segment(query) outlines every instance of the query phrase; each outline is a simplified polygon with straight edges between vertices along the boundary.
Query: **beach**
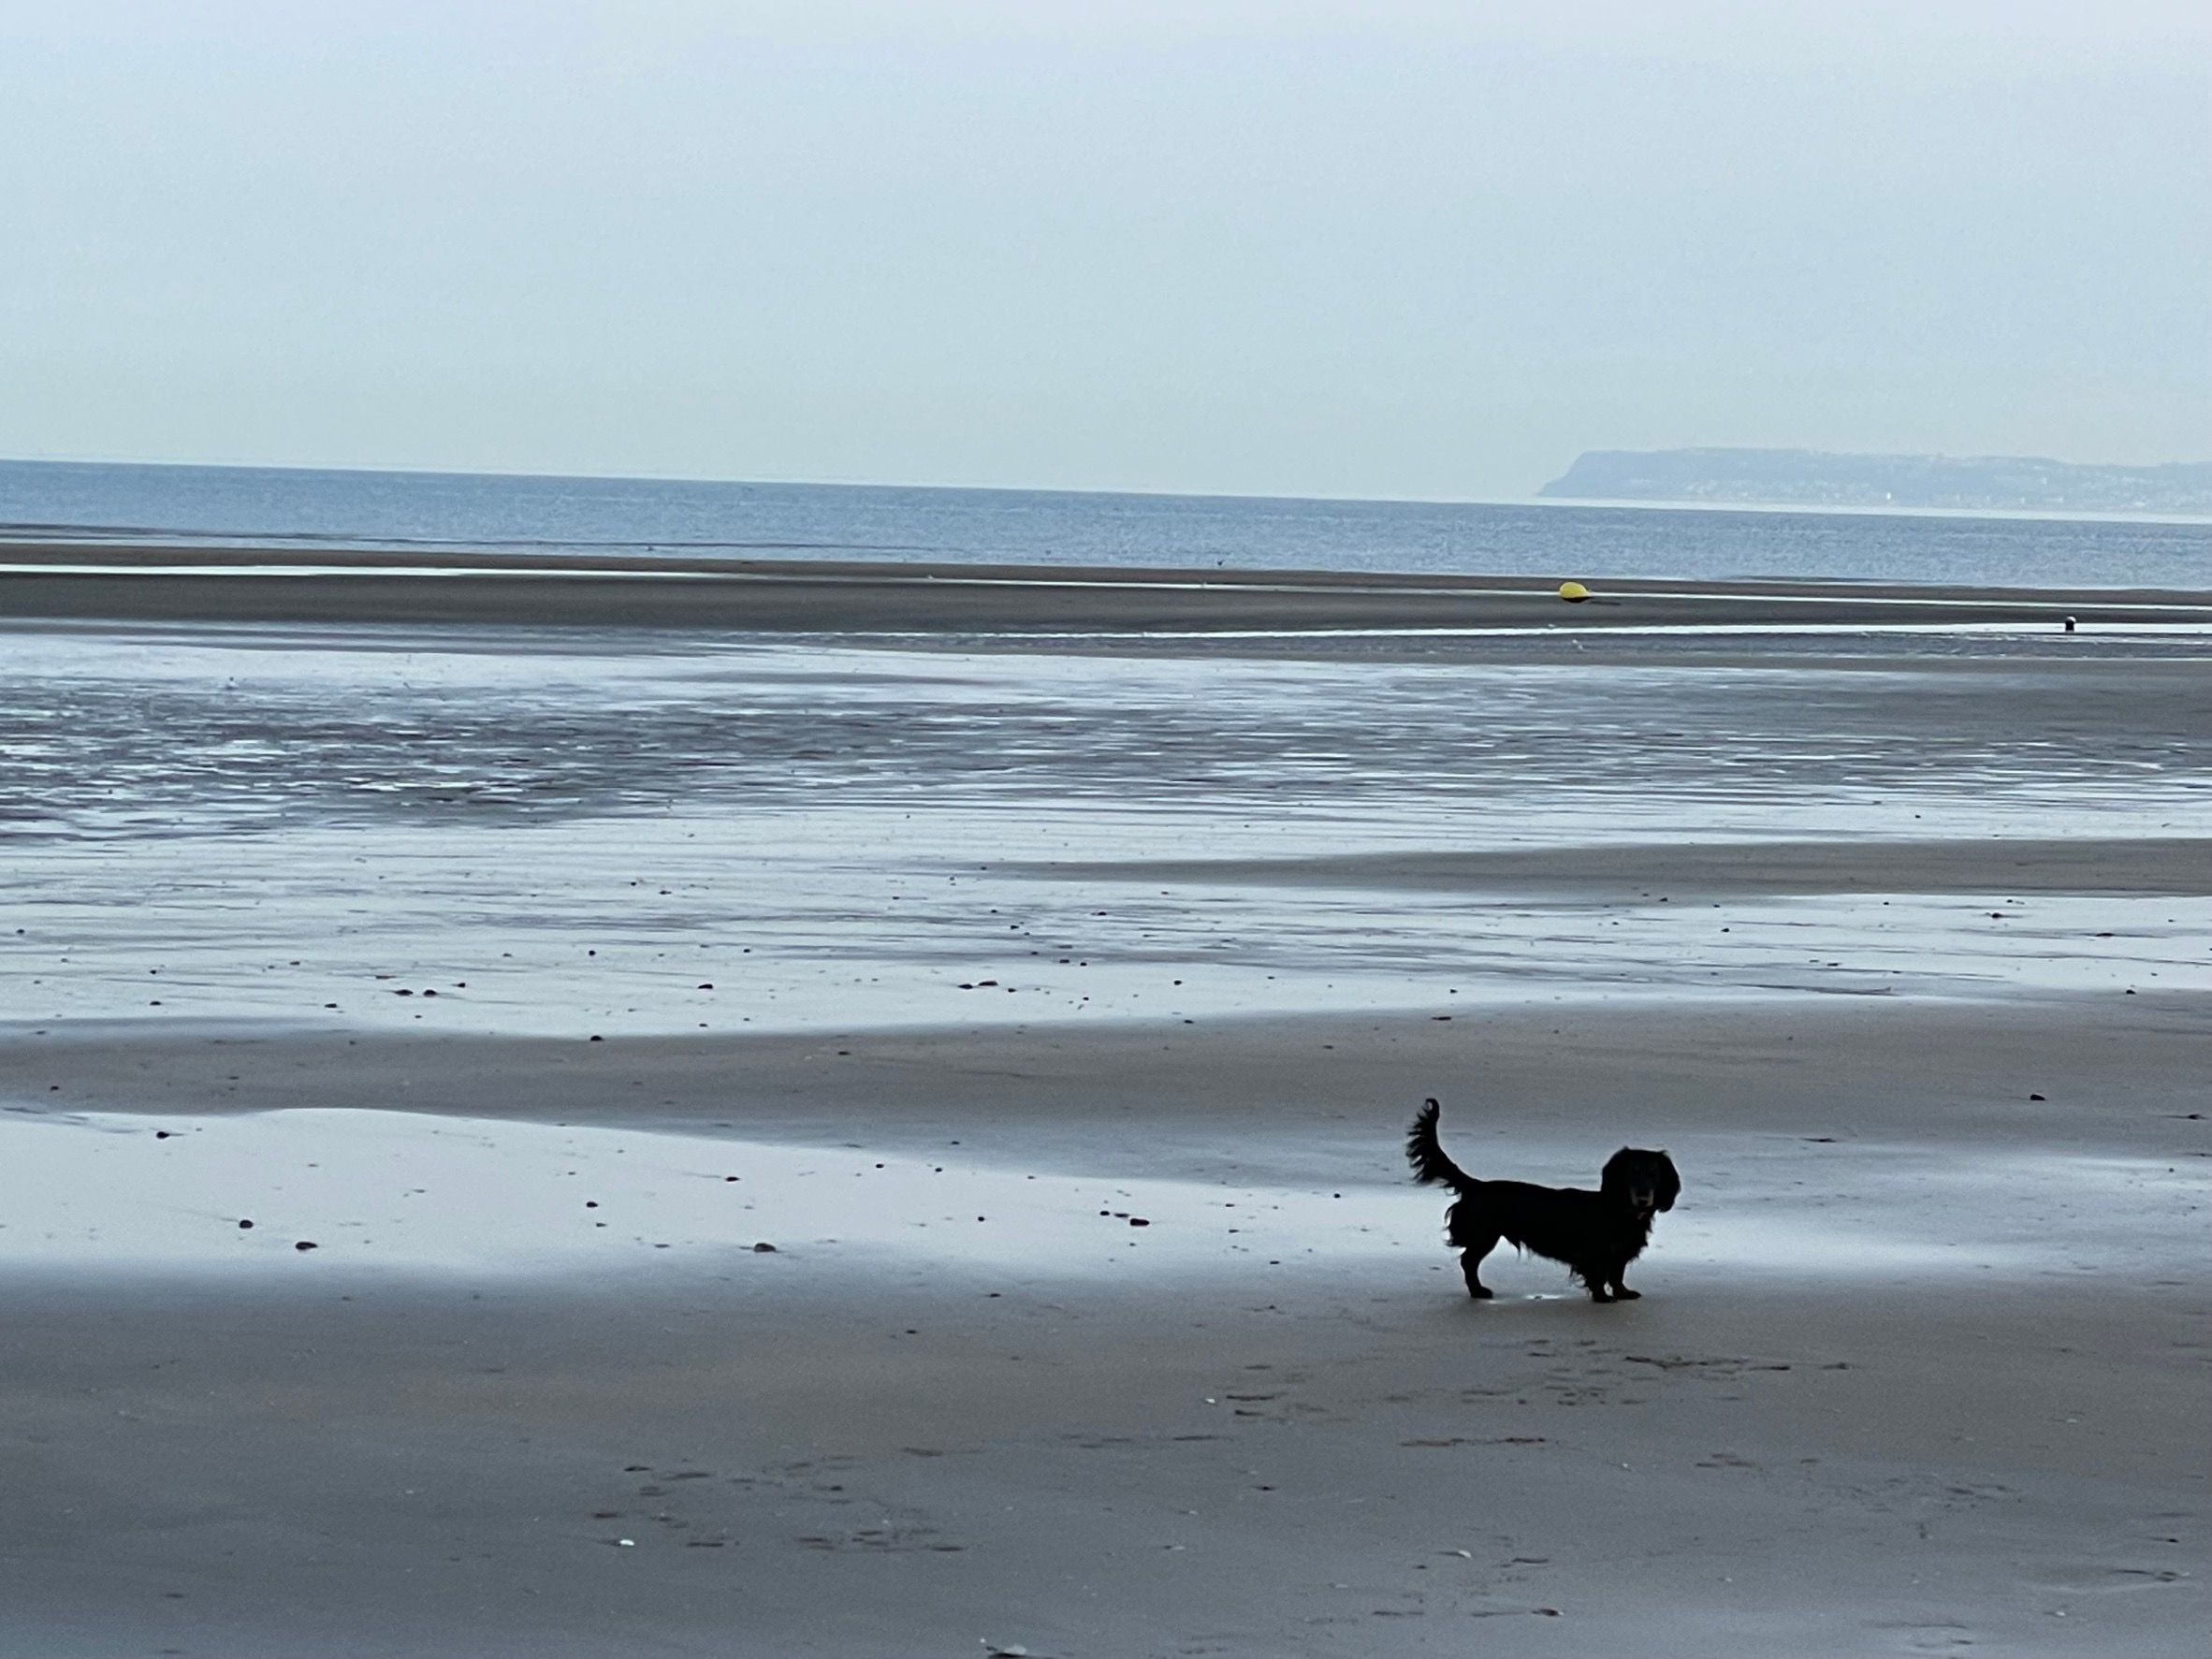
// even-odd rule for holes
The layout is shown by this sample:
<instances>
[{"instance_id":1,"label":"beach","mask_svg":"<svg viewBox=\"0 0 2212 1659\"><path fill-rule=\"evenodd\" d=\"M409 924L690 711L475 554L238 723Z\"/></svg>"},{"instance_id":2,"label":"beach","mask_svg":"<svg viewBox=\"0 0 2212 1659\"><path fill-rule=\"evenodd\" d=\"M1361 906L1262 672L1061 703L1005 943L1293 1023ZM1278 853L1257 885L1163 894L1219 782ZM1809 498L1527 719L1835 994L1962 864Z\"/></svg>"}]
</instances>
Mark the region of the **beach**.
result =
<instances>
[{"instance_id":1,"label":"beach","mask_svg":"<svg viewBox=\"0 0 2212 1659\"><path fill-rule=\"evenodd\" d=\"M0 579L7 952L0 954L0 1315L7 1329L0 1654L961 1654L2195 1653L2205 1624L2205 1188L2212 1043L2209 595L1623 581L1574 606L1532 578L748 564L60 546L11 549ZM1685 1177L1623 1305L1594 1306L1546 1260L1493 1256L1494 1303L1471 1303L1398 1146L1424 1096L1474 1173L1583 1186L1620 1144L1667 1147Z\"/></svg>"}]
</instances>

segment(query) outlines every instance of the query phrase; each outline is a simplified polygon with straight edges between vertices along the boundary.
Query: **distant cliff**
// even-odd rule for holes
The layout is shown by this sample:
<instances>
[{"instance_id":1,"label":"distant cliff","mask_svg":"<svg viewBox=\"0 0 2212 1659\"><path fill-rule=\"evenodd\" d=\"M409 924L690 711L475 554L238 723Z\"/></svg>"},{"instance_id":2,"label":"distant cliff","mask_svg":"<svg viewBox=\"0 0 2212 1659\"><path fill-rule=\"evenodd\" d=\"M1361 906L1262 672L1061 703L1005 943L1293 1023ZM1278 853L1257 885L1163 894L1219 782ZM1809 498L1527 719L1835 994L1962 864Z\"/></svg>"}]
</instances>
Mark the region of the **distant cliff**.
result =
<instances>
[{"instance_id":1,"label":"distant cliff","mask_svg":"<svg viewBox=\"0 0 2212 1659\"><path fill-rule=\"evenodd\" d=\"M2143 466L2074 464L2036 458L1957 458L1715 447L1647 452L1587 451L1562 476L1542 487L1539 496L1585 500L1839 507L1877 507L2212 515L2212 463L2175 463Z\"/></svg>"}]
</instances>

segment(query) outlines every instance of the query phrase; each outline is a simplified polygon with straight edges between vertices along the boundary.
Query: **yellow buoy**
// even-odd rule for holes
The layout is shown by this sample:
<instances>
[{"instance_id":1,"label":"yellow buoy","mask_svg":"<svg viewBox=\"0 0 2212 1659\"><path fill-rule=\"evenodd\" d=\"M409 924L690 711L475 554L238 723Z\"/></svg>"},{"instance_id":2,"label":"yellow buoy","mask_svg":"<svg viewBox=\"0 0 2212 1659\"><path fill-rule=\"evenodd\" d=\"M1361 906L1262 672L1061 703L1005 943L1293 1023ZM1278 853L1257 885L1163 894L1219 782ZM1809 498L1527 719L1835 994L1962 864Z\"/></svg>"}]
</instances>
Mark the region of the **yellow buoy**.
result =
<instances>
[{"instance_id":1,"label":"yellow buoy","mask_svg":"<svg viewBox=\"0 0 2212 1659\"><path fill-rule=\"evenodd\" d=\"M1580 581L1568 580L1562 583L1557 590L1559 599L1567 603L1581 603L1587 601L1591 596L1589 589Z\"/></svg>"}]
</instances>

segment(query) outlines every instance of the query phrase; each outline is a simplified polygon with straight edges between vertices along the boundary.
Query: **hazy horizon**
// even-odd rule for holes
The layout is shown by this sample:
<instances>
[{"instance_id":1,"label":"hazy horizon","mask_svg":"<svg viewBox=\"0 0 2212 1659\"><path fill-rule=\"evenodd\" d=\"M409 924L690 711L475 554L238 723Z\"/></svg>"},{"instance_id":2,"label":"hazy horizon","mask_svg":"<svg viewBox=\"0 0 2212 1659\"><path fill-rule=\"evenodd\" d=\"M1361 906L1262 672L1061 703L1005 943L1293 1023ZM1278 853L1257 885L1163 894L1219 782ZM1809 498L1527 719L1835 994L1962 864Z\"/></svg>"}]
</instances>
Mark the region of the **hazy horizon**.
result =
<instances>
[{"instance_id":1,"label":"hazy horizon","mask_svg":"<svg viewBox=\"0 0 2212 1659\"><path fill-rule=\"evenodd\" d=\"M253 0L0 4L0 206L13 230L0 275L0 453L30 458L1414 501L1526 500L1584 452L1721 445L2151 465L2212 458L2212 23L2176 4L1580 7L1302 4L662 4L645 14L588 0L302 11Z\"/></svg>"}]
</instances>

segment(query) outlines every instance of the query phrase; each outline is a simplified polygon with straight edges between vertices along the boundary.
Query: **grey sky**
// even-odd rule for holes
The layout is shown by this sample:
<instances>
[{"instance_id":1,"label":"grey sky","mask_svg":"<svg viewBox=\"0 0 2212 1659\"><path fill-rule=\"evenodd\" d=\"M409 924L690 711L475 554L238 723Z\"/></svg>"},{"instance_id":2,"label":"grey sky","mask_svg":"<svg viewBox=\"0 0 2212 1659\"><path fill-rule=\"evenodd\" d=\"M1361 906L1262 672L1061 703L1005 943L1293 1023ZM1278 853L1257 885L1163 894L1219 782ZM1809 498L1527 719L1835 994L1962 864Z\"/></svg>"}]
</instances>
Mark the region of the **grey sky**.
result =
<instances>
[{"instance_id":1,"label":"grey sky","mask_svg":"<svg viewBox=\"0 0 2212 1659\"><path fill-rule=\"evenodd\" d=\"M636 4L0 0L0 455L1428 497L1523 496L1583 449L1724 443L2154 460L2212 456L2212 28L2179 4L1826 5L1115 4Z\"/></svg>"}]
</instances>

